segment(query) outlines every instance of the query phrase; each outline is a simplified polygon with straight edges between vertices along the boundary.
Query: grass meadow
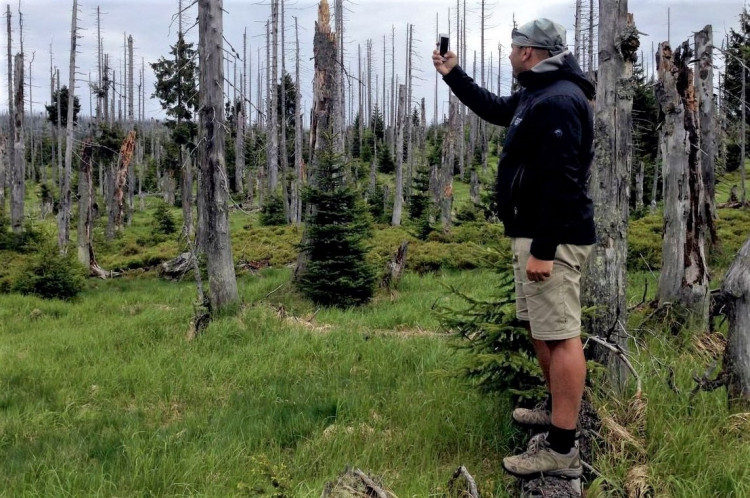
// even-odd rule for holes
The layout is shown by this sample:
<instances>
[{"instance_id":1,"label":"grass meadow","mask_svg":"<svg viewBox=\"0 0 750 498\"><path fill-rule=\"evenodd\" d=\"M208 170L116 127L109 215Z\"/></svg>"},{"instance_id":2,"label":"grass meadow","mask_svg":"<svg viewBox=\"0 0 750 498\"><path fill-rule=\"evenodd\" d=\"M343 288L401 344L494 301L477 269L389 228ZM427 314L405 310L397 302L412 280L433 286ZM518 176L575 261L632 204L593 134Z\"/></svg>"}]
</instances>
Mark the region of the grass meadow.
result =
<instances>
[{"instance_id":1,"label":"grass meadow","mask_svg":"<svg viewBox=\"0 0 750 498\"><path fill-rule=\"evenodd\" d=\"M216 318L199 338L186 340L197 292L192 277L176 283L158 278L151 267L181 251L177 237L156 237L151 230L155 199L149 197L146 211L135 213L132 226L111 242L98 226L94 242L101 267L125 271L118 279L86 281L84 293L67 302L9 293L0 296L0 496L78 497L83 496L213 496L319 497L323 488L348 466L360 468L399 497L446 496L446 484L459 464L468 467L486 498L512 496L515 484L501 470L500 459L524 443L524 435L510 423L510 398L480 394L468 380L452 374L466 362L466 352L455 349L450 331L441 330L435 311L440 305L460 305L449 286L479 298L493 295L495 252L506 245L497 226L467 223L422 243L406 228L375 227L371 257L380 266L403 238L411 240L409 270L395 291L380 290L371 304L354 310L316 309L297 294L289 282L299 231L292 227L260 227L255 216L234 210L231 221L235 261L267 260L271 266L257 273L237 271L242 305L237 313ZM592 465L601 476L588 483L588 497L629 496L640 482L656 497L750 497L750 414L728 412L725 389L693 394L695 375L702 376L720 357L720 338L697 331L669 332L669 317L654 320L649 305L658 283L661 218L650 214L631 223L629 293L633 364L643 379L647 413L641 445L606 434ZM713 258L713 286L720 285L722 273L750 231L750 212L722 209L719 222L723 251ZM616 399L595 379L590 391L600 413L622 420L628 417L627 399ZM24 255L0 253L0 278L12 278ZM54 237L52 220L37 225ZM631 470L642 464L641 480Z\"/></svg>"}]
</instances>

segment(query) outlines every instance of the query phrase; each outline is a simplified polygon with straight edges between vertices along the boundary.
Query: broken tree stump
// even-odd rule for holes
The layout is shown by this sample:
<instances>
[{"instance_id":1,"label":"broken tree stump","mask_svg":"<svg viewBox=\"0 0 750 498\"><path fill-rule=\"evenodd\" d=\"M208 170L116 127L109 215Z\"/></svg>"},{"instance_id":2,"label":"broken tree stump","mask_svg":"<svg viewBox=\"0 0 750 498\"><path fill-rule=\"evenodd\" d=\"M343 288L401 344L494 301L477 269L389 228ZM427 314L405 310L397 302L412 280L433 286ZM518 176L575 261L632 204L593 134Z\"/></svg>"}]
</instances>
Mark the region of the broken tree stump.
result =
<instances>
[{"instance_id":1,"label":"broken tree stump","mask_svg":"<svg viewBox=\"0 0 750 498\"><path fill-rule=\"evenodd\" d=\"M386 265L386 272L381 282L381 287L386 288L392 288L396 286L403 275L406 264L407 251L409 242L404 240L390 261Z\"/></svg>"},{"instance_id":2,"label":"broken tree stump","mask_svg":"<svg viewBox=\"0 0 750 498\"><path fill-rule=\"evenodd\" d=\"M746 410L750 409L750 237L744 244L738 253L726 274L721 289L720 298L729 322L728 339L724 362L726 372L728 376L727 385L729 404L733 409Z\"/></svg>"}]
</instances>

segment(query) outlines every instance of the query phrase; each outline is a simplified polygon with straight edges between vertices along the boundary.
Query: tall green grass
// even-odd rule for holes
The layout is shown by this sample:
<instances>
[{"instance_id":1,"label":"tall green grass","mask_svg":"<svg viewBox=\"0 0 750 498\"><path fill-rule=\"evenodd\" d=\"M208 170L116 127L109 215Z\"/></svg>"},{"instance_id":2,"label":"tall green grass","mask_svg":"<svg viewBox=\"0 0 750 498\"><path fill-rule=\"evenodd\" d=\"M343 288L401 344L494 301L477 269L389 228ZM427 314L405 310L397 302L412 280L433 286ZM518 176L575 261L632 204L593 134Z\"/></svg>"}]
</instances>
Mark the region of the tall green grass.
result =
<instances>
[{"instance_id":1,"label":"tall green grass","mask_svg":"<svg viewBox=\"0 0 750 498\"><path fill-rule=\"evenodd\" d=\"M217 496L250 495L319 496L324 485L351 464L380 477L400 496L423 496L440 491L458 465L468 465L486 490L504 489L498 463L510 442L509 407L504 399L481 397L468 383L442 374L461 359L430 313L430 307L446 293L440 282L466 288L491 288L491 272L459 273L406 278L399 294L385 296L371 306L356 311L293 309L288 270L272 270L239 280L244 303L241 313L214 321L203 335L190 343L185 340L195 292L190 283L174 284L150 278L101 281L73 303L62 303L12 295L0 295L0 459L3 463L3 495L84 496Z\"/></svg>"}]
</instances>

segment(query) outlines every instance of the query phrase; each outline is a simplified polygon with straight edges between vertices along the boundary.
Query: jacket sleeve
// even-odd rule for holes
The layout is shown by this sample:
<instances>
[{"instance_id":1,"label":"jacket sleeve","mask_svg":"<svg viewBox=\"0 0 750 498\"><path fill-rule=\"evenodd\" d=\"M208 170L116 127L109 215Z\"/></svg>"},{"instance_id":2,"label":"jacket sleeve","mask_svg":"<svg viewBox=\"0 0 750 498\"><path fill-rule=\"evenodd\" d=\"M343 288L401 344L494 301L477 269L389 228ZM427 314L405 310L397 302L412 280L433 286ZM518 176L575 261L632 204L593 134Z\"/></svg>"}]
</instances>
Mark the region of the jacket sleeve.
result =
<instances>
[{"instance_id":1,"label":"jacket sleeve","mask_svg":"<svg viewBox=\"0 0 750 498\"><path fill-rule=\"evenodd\" d=\"M530 151L538 187L534 188L535 202L539 202L539 214L533 231L534 235L530 251L533 256L541 260L554 260L556 249L570 223L579 221L572 219L580 215L576 208L582 196L585 196L580 178L582 174L581 148L589 145L583 144L583 118L573 98L564 96L552 96L536 104L526 119L532 121L535 126L539 146Z\"/></svg>"},{"instance_id":2,"label":"jacket sleeve","mask_svg":"<svg viewBox=\"0 0 750 498\"><path fill-rule=\"evenodd\" d=\"M518 104L519 97L518 93L508 97L500 97L477 85L472 78L467 75L460 66L455 66L443 79L458 99L482 119L496 125L503 126L509 126Z\"/></svg>"}]
</instances>

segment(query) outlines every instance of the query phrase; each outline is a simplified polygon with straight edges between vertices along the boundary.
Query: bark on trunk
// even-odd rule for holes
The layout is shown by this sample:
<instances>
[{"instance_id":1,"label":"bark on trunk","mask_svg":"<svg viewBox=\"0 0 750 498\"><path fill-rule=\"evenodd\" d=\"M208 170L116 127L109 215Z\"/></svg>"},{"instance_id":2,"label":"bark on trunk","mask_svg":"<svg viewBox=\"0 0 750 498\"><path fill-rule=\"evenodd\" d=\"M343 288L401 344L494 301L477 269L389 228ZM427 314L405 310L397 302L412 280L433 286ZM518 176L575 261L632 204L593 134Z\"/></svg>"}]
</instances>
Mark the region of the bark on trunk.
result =
<instances>
[{"instance_id":1,"label":"bark on trunk","mask_svg":"<svg viewBox=\"0 0 750 498\"><path fill-rule=\"evenodd\" d=\"M709 278L704 246L706 220L704 199L705 195L700 167L698 110L694 91L692 70L688 66L693 54L687 41L673 54L667 42L660 44L657 92L658 99L665 116L663 149L664 173L664 229L662 259L658 296L660 306L671 304L688 311L698 326L707 323L709 299Z\"/></svg>"},{"instance_id":2,"label":"bark on trunk","mask_svg":"<svg viewBox=\"0 0 750 498\"><path fill-rule=\"evenodd\" d=\"M67 115L67 133L64 170L62 176L59 214L58 219L58 245L61 253L67 253L70 236L71 200L71 173L72 161L75 82L75 59L77 43L77 0L73 0L71 28L71 44L69 66L68 102ZM58 92L58 103L60 94Z\"/></svg>"},{"instance_id":3,"label":"bark on trunk","mask_svg":"<svg viewBox=\"0 0 750 498\"><path fill-rule=\"evenodd\" d=\"M278 33L278 0L271 0L271 31L272 35L271 56L270 60L271 64L269 78L269 95L271 106L270 108L269 119L267 148L268 152L268 164L269 186L272 195L275 191L278 185L279 153L279 138L278 93L277 88L278 76L277 71Z\"/></svg>"},{"instance_id":4,"label":"bark on trunk","mask_svg":"<svg viewBox=\"0 0 750 498\"><path fill-rule=\"evenodd\" d=\"M442 162L439 175L437 204L440 208L440 218L444 232L451 228L452 221L453 181L454 166L456 158L456 148L457 134L463 135L462 131L458 126L460 119L458 107L458 102L455 97L450 96L448 128L443 141ZM458 138L459 142L463 142L463 138Z\"/></svg>"},{"instance_id":5,"label":"bark on trunk","mask_svg":"<svg viewBox=\"0 0 750 498\"><path fill-rule=\"evenodd\" d=\"M92 210L93 200L93 190L91 169L92 149L92 144L90 136L84 142L81 157L81 164L79 174L78 196L79 214L77 236L78 259L85 267L89 267L90 263L90 252L89 248L92 238L91 238L93 222Z\"/></svg>"},{"instance_id":6,"label":"bark on trunk","mask_svg":"<svg viewBox=\"0 0 750 498\"><path fill-rule=\"evenodd\" d=\"M304 164L302 155L303 135L303 128L301 102L299 41L297 19L295 16L295 40L296 50L295 77L296 87L295 100L296 104L295 113L295 142L294 146L295 172L292 187L292 196L291 200L293 217L292 223L296 224L300 224L302 220L302 197L301 193L304 182Z\"/></svg>"},{"instance_id":7,"label":"bark on trunk","mask_svg":"<svg viewBox=\"0 0 750 498\"><path fill-rule=\"evenodd\" d=\"M399 100L396 145L395 151L396 155L395 188L393 210L391 224L398 227L401 223L401 219L404 201L403 196L403 188L404 184L403 171L404 164L403 157L404 134L407 117L405 116L406 98L406 85L399 85L398 94Z\"/></svg>"},{"instance_id":8,"label":"bark on trunk","mask_svg":"<svg viewBox=\"0 0 750 498\"><path fill-rule=\"evenodd\" d=\"M125 206L125 189L132 189L132 185L128 185L129 169L133 156L135 144L135 131L131 129L121 147L119 162L115 177L114 188L114 196L115 228L116 232L122 230L126 213Z\"/></svg>"},{"instance_id":9,"label":"bark on trunk","mask_svg":"<svg viewBox=\"0 0 750 498\"><path fill-rule=\"evenodd\" d=\"M0 213L5 214L5 194L6 172L9 167L10 154L6 135L0 133Z\"/></svg>"},{"instance_id":10,"label":"bark on trunk","mask_svg":"<svg viewBox=\"0 0 750 498\"><path fill-rule=\"evenodd\" d=\"M192 238L195 232L193 220L193 187L194 181L192 157L183 148L180 157L182 158L181 169L181 204L183 215L183 225L182 229L185 236ZM175 196L175 190L174 179L170 171L169 181L166 186L171 187L170 194L171 202L170 206L174 204Z\"/></svg>"},{"instance_id":11,"label":"bark on trunk","mask_svg":"<svg viewBox=\"0 0 750 498\"><path fill-rule=\"evenodd\" d=\"M721 298L726 307L729 324L727 347L724 360L726 372L728 373L728 392L729 404L732 409L738 411L750 411L750 238L744 244L726 274L721 290Z\"/></svg>"},{"instance_id":12,"label":"bark on trunk","mask_svg":"<svg viewBox=\"0 0 750 498\"><path fill-rule=\"evenodd\" d=\"M716 225L717 218L715 196L715 167L718 150L716 135L716 118L713 94L713 38L711 25L707 25L703 29L695 34L696 57L697 61L695 84L698 103L698 113L700 128L700 157L703 185L705 190L704 205L703 209L706 214L706 221L704 238L710 243L711 249L715 250L718 243L718 237Z\"/></svg>"},{"instance_id":13,"label":"bark on trunk","mask_svg":"<svg viewBox=\"0 0 750 498\"><path fill-rule=\"evenodd\" d=\"M24 138L24 54L16 54L15 59L14 77L15 83L14 117L13 115L15 137L14 142L14 163L11 168L11 175L10 182L11 224L13 232L20 233L24 230L25 173L26 152Z\"/></svg>"},{"instance_id":14,"label":"bark on trunk","mask_svg":"<svg viewBox=\"0 0 750 498\"><path fill-rule=\"evenodd\" d=\"M199 193L203 200L207 264L209 283L209 308L213 314L238 302L238 293L229 234L228 205L228 188L224 155L225 131L223 81L223 0L199 0L199 36L201 77L200 88L201 143L203 150L201 166L201 186Z\"/></svg>"},{"instance_id":15,"label":"bark on trunk","mask_svg":"<svg viewBox=\"0 0 750 498\"><path fill-rule=\"evenodd\" d=\"M8 142L15 142L14 99L13 78L12 40L11 17L10 7L8 4L6 9L7 31L7 56L8 108L9 123ZM7 176L12 176L12 170L15 164L15 155L14 146L9 143L7 149L7 168L4 172L5 174L1 177L2 182L0 185L2 204L0 204L0 210L5 214L5 195ZM58 130L59 128L59 119L58 121Z\"/></svg>"},{"instance_id":16,"label":"bark on trunk","mask_svg":"<svg viewBox=\"0 0 750 498\"><path fill-rule=\"evenodd\" d=\"M595 158L591 173L590 194L594 202L596 228L598 237L582 279L582 301L586 306L599 305L603 311L586 322L588 330L617 344L626 352L628 347L625 326L627 319L626 292L626 269L630 174L632 161L632 107L634 84L632 71L639 42L632 15L627 12L627 1L600 0L598 92L595 107ZM608 366L612 383L615 389L623 389L628 374L618 358L603 348L594 348L593 357Z\"/></svg>"},{"instance_id":17,"label":"bark on trunk","mask_svg":"<svg viewBox=\"0 0 750 498\"><path fill-rule=\"evenodd\" d=\"M635 187L636 185L635 200L635 208L638 213L643 209L644 201L644 186L645 164L643 160L639 164L639 168L636 174L636 180Z\"/></svg>"}]
</instances>

